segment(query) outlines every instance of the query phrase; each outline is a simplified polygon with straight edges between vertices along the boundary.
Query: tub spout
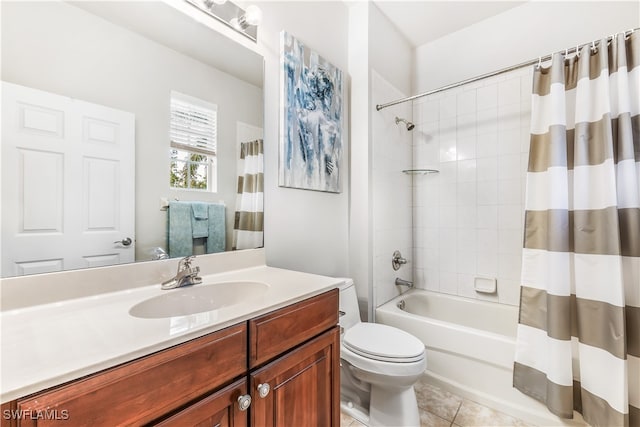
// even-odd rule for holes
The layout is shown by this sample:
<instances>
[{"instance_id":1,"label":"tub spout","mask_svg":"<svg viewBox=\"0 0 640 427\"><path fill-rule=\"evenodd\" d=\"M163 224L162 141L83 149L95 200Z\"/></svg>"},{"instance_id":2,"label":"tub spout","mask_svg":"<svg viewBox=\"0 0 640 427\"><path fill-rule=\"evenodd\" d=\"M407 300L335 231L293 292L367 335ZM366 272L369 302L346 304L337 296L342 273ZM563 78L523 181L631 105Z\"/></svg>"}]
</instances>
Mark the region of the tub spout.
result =
<instances>
[{"instance_id":1,"label":"tub spout","mask_svg":"<svg viewBox=\"0 0 640 427\"><path fill-rule=\"evenodd\" d=\"M400 278L396 278L395 281L395 285L398 286L406 286L410 288L413 288L414 285L412 281L405 280Z\"/></svg>"}]
</instances>

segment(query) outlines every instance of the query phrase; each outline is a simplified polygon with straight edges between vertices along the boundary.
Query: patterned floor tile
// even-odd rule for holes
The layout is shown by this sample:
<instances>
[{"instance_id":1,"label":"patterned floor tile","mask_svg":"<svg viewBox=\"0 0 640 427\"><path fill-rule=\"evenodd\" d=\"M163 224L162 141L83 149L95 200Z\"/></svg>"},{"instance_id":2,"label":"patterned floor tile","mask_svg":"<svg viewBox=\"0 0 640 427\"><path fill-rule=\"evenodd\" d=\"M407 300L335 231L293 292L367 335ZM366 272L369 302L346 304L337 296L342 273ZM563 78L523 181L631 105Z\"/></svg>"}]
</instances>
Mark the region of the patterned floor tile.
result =
<instances>
[{"instance_id":1,"label":"patterned floor tile","mask_svg":"<svg viewBox=\"0 0 640 427\"><path fill-rule=\"evenodd\" d=\"M419 408L421 427L534 427L533 425L516 418L466 399L429 384L422 378L414 387ZM341 412L340 427L367 427L362 423L346 414Z\"/></svg>"},{"instance_id":2,"label":"patterned floor tile","mask_svg":"<svg viewBox=\"0 0 640 427\"><path fill-rule=\"evenodd\" d=\"M340 427L366 427L365 425L349 415L344 413L345 412L341 412L340 415Z\"/></svg>"},{"instance_id":3,"label":"patterned floor tile","mask_svg":"<svg viewBox=\"0 0 640 427\"><path fill-rule=\"evenodd\" d=\"M421 427L450 427L451 422L444 419L430 412L420 409L420 419Z\"/></svg>"},{"instance_id":4,"label":"patterned floor tile","mask_svg":"<svg viewBox=\"0 0 640 427\"><path fill-rule=\"evenodd\" d=\"M522 427L532 427L532 425L513 417L487 407L465 399L462 403L458 412L454 420L454 424L463 427L501 427L505 426Z\"/></svg>"},{"instance_id":5,"label":"patterned floor tile","mask_svg":"<svg viewBox=\"0 0 640 427\"><path fill-rule=\"evenodd\" d=\"M427 383L422 379L414 386L416 393L416 397L420 408L432 413L450 422L453 421L463 400L462 398Z\"/></svg>"}]
</instances>

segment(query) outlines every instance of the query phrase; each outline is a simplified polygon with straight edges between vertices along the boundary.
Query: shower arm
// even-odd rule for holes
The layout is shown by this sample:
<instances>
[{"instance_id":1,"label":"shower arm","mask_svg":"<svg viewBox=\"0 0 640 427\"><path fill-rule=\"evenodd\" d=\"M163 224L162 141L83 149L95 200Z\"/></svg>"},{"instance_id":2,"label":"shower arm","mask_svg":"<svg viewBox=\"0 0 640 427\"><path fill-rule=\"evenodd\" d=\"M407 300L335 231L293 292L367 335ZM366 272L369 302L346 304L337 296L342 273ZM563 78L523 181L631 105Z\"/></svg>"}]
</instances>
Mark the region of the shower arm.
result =
<instances>
[{"instance_id":1,"label":"shower arm","mask_svg":"<svg viewBox=\"0 0 640 427\"><path fill-rule=\"evenodd\" d=\"M404 123L406 127L407 131L409 131L413 130L415 126L414 123L411 122L403 118L397 117L396 115L395 120L396 125L398 125L400 123Z\"/></svg>"}]
</instances>

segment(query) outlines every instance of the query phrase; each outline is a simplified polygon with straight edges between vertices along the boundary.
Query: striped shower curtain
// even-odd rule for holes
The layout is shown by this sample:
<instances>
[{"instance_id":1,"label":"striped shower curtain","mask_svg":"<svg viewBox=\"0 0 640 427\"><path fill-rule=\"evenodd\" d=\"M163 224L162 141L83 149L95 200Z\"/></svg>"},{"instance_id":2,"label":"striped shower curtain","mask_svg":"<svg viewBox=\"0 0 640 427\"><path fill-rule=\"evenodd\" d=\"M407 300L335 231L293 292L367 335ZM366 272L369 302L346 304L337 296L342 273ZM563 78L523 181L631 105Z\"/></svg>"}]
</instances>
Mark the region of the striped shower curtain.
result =
<instances>
[{"instance_id":1,"label":"striped shower curtain","mask_svg":"<svg viewBox=\"0 0 640 427\"><path fill-rule=\"evenodd\" d=\"M263 194L264 190L263 163L263 140L258 140L242 143L240 157L238 164L238 177L237 196L232 245L232 250L257 248L263 246Z\"/></svg>"},{"instance_id":2,"label":"striped shower curtain","mask_svg":"<svg viewBox=\"0 0 640 427\"><path fill-rule=\"evenodd\" d=\"M581 48L579 56L567 59L560 54L554 55L550 68L538 68L534 74L530 154L527 178L525 228L520 312L514 371L514 387L545 403L551 412L563 418L573 418L574 409L582 413L585 421L594 426L640 426L640 418L640 56L639 33L629 35L619 34L607 45L607 40Z\"/></svg>"}]
</instances>

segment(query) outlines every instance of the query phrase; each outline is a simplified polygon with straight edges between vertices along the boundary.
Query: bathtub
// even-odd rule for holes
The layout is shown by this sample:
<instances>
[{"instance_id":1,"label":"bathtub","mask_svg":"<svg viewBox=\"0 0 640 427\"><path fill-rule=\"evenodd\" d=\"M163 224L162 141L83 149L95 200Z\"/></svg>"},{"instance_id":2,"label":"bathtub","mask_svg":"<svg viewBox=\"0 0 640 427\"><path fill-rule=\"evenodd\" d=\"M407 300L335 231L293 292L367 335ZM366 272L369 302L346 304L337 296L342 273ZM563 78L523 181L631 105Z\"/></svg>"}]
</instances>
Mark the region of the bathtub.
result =
<instances>
[{"instance_id":1,"label":"bathtub","mask_svg":"<svg viewBox=\"0 0 640 427\"><path fill-rule=\"evenodd\" d=\"M427 382L449 391L537 425L582 425L580 420L562 420L549 412L545 406L512 388L512 375L518 314L518 307L416 289L413 289L376 308L376 322L396 327L411 333L423 342L427 350Z\"/></svg>"}]
</instances>

